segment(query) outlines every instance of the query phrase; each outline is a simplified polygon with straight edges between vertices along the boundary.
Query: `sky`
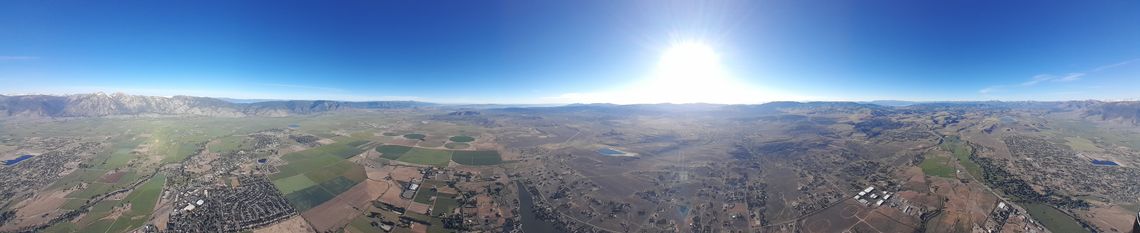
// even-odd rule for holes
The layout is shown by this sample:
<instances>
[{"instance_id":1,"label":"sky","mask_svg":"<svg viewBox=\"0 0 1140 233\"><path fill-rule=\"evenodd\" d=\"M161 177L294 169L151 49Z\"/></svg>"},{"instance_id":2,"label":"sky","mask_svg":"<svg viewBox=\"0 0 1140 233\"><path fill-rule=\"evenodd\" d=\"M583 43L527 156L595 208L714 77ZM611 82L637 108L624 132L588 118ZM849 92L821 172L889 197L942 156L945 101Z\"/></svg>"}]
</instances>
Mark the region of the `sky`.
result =
<instances>
[{"instance_id":1,"label":"sky","mask_svg":"<svg viewBox=\"0 0 1140 233\"><path fill-rule=\"evenodd\" d=\"M1140 1L801 1L594 1L292 1L13 1L0 1L0 95L108 92L163 96L180 95L257 99L412 100L446 103L657 103L664 102L759 103L773 101L855 101L878 100L948 101L979 100L1140 100Z\"/></svg>"}]
</instances>

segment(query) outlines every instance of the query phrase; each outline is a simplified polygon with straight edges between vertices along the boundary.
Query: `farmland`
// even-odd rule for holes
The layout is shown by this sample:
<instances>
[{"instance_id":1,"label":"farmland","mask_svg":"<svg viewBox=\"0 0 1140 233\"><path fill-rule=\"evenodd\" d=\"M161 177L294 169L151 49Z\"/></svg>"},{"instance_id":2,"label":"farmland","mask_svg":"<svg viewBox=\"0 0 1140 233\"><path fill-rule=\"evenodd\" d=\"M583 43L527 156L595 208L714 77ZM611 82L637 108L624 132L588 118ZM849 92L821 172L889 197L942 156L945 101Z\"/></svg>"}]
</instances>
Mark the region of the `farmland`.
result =
<instances>
[{"instance_id":1,"label":"farmland","mask_svg":"<svg viewBox=\"0 0 1140 233\"><path fill-rule=\"evenodd\" d=\"M449 138L450 141L455 142L464 143L471 142L475 140L475 138L470 136L453 136Z\"/></svg>"},{"instance_id":2,"label":"farmland","mask_svg":"<svg viewBox=\"0 0 1140 233\"><path fill-rule=\"evenodd\" d=\"M414 148L409 151L397 159L399 161L418 164L431 165L438 167L446 167L452 159L452 152L447 150L442 150L419 148Z\"/></svg>"},{"instance_id":3,"label":"farmland","mask_svg":"<svg viewBox=\"0 0 1140 233\"><path fill-rule=\"evenodd\" d=\"M469 165L496 165L501 163L502 161L501 155L496 151L454 151L452 155L452 160L460 164Z\"/></svg>"}]
</instances>

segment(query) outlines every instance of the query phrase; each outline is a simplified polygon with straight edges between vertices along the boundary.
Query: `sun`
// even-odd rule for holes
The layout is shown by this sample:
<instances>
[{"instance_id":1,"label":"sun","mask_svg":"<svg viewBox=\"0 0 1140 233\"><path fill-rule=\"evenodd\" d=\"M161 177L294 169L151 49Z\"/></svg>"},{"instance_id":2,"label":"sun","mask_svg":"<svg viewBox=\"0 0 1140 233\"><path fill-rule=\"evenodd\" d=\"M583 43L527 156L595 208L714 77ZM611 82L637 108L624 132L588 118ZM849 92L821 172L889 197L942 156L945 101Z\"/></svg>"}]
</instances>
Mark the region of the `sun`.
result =
<instances>
[{"instance_id":1,"label":"sun","mask_svg":"<svg viewBox=\"0 0 1140 233\"><path fill-rule=\"evenodd\" d=\"M684 41L673 44L663 51L657 66L651 75L640 84L632 94L636 96L634 102L651 103L740 103L749 102L748 91L745 86L740 83L731 76L720 60L720 56L710 45L697 41Z\"/></svg>"}]
</instances>

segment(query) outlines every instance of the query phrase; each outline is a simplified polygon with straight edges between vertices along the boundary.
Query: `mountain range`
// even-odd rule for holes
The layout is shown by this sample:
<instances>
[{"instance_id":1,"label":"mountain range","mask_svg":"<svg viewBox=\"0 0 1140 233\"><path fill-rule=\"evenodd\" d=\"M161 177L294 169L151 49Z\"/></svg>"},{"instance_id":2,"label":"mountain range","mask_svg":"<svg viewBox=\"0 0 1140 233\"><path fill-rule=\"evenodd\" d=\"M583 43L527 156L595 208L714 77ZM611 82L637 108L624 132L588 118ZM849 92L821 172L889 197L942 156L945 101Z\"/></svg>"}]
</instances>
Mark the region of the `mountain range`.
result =
<instances>
[{"instance_id":1,"label":"mountain range","mask_svg":"<svg viewBox=\"0 0 1140 233\"><path fill-rule=\"evenodd\" d=\"M1090 100L1082 101L1043 102L1023 101L1012 102L992 101L966 102L918 102L888 101L892 104L883 104L875 101L859 103L855 102L776 102L754 105L680 104L648 104L626 105L600 104L575 104L559 106L542 105L528 106L498 105L449 105L412 101L373 101L359 102L320 100L296 100L234 101L230 99L186 96L163 97L138 95L94 93L59 96L53 95L26 95L10 96L0 95L0 117L43 117L52 118L75 117L142 116L197 116L230 117L263 116L274 117L317 114L331 112L390 109L447 108L462 109L491 109L495 108L531 111L603 111L614 113L637 111L670 112L697 112L716 111L738 113L760 113L781 111L785 109L808 109L834 111L933 111L972 109L1039 109L1051 111L1075 112L1086 118L1135 124L1140 124L1140 101L1123 101L1111 102Z\"/></svg>"}]
</instances>

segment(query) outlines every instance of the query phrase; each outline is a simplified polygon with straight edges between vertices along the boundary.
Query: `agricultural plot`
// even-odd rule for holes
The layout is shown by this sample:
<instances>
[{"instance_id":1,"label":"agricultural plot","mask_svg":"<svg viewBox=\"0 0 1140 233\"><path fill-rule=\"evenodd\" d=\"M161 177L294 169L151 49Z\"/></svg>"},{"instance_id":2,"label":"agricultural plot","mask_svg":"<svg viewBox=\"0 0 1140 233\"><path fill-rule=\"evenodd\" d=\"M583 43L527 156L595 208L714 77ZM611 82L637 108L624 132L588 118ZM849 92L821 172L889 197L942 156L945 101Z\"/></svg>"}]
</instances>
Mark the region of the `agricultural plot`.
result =
<instances>
[{"instance_id":1,"label":"agricultural plot","mask_svg":"<svg viewBox=\"0 0 1140 233\"><path fill-rule=\"evenodd\" d=\"M502 159L500 154L496 151L454 151L452 155L452 160L460 164L469 165L496 165L502 163Z\"/></svg>"},{"instance_id":2,"label":"agricultural plot","mask_svg":"<svg viewBox=\"0 0 1140 233\"><path fill-rule=\"evenodd\" d=\"M310 187L296 191L284 196L290 204L300 212L302 212L327 201L335 197L319 186L315 185Z\"/></svg>"},{"instance_id":3,"label":"agricultural plot","mask_svg":"<svg viewBox=\"0 0 1140 233\"><path fill-rule=\"evenodd\" d=\"M397 159L412 149L412 147L396 145L385 145L375 148L376 151L382 154L381 157L386 159L395 160Z\"/></svg>"},{"instance_id":4,"label":"agricultural plot","mask_svg":"<svg viewBox=\"0 0 1140 233\"><path fill-rule=\"evenodd\" d=\"M416 140L421 140L427 137L423 134L413 133L411 134L407 134L403 135L404 138Z\"/></svg>"},{"instance_id":5,"label":"agricultural plot","mask_svg":"<svg viewBox=\"0 0 1140 233\"><path fill-rule=\"evenodd\" d=\"M475 140L475 138L470 136L454 136L449 138L450 141L455 142L464 143L471 142Z\"/></svg>"},{"instance_id":6,"label":"agricultural plot","mask_svg":"<svg viewBox=\"0 0 1140 233\"><path fill-rule=\"evenodd\" d=\"M324 182L320 182L320 186L331 194L338 195L344 192L353 187L357 183L342 176L339 176Z\"/></svg>"},{"instance_id":7,"label":"agricultural plot","mask_svg":"<svg viewBox=\"0 0 1140 233\"><path fill-rule=\"evenodd\" d=\"M947 137L943 146L946 150L951 151L960 164L961 164L970 175L976 179L982 178L982 170L980 166L970 158L973 152L971 148L961 141L958 137L954 136L955 137Z\"/></svg>"},{"instance_id":8,"label":"agricultural plot","mask_svg":"<svg viewBox=\"0 0 1140 233\"><path fill-rule=\"evenodd\" d=\"M358 147L367 143L367 141L354 141L350 142L339 142L307 150L291 153L281 157L290 163L286 165L278 168L280 172L272 176L273 180L284 178L329 166L341 161L346 158L360 154L363 150Z\"/></svg>"},{"instance_id":9,"label":"agricultural plot","mask_svg":"<svg viewBox=\"0 0 1140 233\"><path fill-rule=\"evenodd\" d=\"M317 184L317 183L308 178L306 175L295 175L290 177L289 177L272 181L272 182L278 189L282 194L289 194L299 190L313 186Z\"/></svg>"},{"instance_id":10,"label":"agricultural plot","mask_svg":"<svg viewBox=\"0 0 1140 233\"><path fill-rule=\"evenodd\" d=\"M210 145L209 150L214 153L224 153L236 151L241 149L244 144L245 136L228 136L217 139L218 142Z\"/></svg>"},{"instance_id":11,"label":"agricultural plot","mask_svg":"<svg viewBox=\"0 0 1140 233\"><path fill-rule=\"evenodd\" d=\"M953 178L956 170L949 162L949 158L941 156L928 155L922 162L920 166L925 174L931 176L936 176L940 177Z\"/></svg>"},{"instance_id":12,"label":"agricultural plot","mask_svg":"<svg viewBox=\"0 0 1140 233\"><path fill-rule=\"evenodd\" d=\"M460 150L470 148L470 145L466 143L459 143L451 142L453 143L448 143L443 146L448 149Z\"/></svg>"},{"instance_id":13,"label":"agricultural plot","mask_svg":"<svg viewBox=\"0 0 1140 233\"><path fill-rule=\"evenodd\" d=\"M322 183L340 176L346 171L347 171L358 165L346 160L342 160L342 161L326 167L309 171L305 175L314 182L318 183Z\"/></svg>"},{"instance_id":14,"label":"agricultural plot","mask_svg":"<svg viewBox=\"0 0 1140 233\"><path fill-rule=\"evenodd\" d=\"M450 213L456 209L459 204L454 198L449 198L437 197L432 208L432 214L446 213Z\"/></svg>"},{"instance_id":15,"label":"agricultural plot","mask_svg":"<svg viewBox=\"0 0 1140 233\"><path fill-rule=\"evenodd\" d=\"M438 167L446 167L450 162L452 155L452 151L418 148L414 148L396 160L400 161L419 164L430 165Z\"/></svg>"}]
</instances>

